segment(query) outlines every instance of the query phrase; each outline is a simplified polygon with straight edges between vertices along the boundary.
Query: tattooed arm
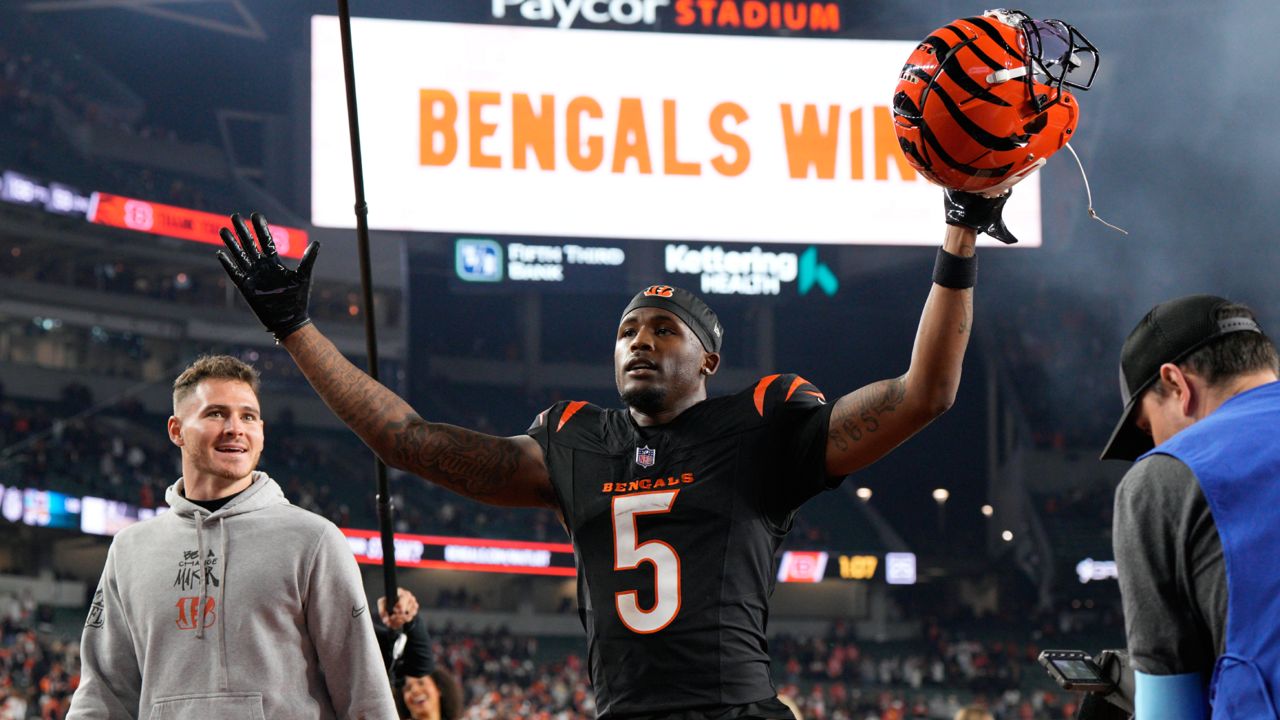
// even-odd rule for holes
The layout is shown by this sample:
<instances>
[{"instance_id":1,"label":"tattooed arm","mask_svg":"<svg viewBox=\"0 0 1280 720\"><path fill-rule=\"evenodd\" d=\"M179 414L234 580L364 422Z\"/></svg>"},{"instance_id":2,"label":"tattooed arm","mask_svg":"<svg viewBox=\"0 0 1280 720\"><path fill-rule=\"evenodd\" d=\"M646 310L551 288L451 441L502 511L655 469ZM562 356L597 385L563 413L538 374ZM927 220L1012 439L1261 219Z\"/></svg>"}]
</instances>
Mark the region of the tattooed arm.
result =
<instances>
[{"instance_id":1,"label":"tattooed arm","mask_svg":"<svg viewBox=\"0 0 1280 720\"><path fill-rule=\"evenodd\" d=\"M917 432L952 405L959 385L963 358L971 330L973 289L955 290L934 284L926 301L914 345L909 368L903 376L870 384L840 398L832 410L826 453L827 472L832 475L844 475L870 465ZM948 225L943 247L950 253L965 257L975 255L976 232L964 227Z\"/></svg>"},{"instance_id":2,"label":"tattooed arm","mask_svg":"<svg viewBox=\"0 0 1280 720\"><path fill-rule=\"evenodd\" d=\"M541 449L532 437L496 437L453 426L424 421L405 401L348 361L313 324L290 333L282 343L321 398L387 465L411 472L464 496L493 505L558 508Z\"/></svg>"}]
</instances>

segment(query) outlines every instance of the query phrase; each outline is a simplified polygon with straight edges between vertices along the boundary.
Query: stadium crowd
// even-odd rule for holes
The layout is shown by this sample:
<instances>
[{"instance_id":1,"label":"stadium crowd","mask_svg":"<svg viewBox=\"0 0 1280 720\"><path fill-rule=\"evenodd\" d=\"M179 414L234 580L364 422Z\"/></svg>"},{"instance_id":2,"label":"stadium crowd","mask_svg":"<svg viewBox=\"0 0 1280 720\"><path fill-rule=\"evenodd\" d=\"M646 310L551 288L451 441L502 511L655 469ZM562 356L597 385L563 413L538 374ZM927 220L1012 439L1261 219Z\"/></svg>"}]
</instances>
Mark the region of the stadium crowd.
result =
<instances>
[{"instance_id":1,"label":"stadium crowd","mask_svg":"<svg viewBox=\"0 0 1280 720\"><path fill-rule=\"evenodd\" d=\"M35 629L35 604L30 595L9 593L0 597L0 720L26 720L30 718L57 720L65 716L71 696L79 681L79 641L52 637Z\"/></svg>"},{"instance_id":2,"label":"stadium crowd","mask_svg":"<svg viewBox=\"0 0 1280 720\"><path fill-rule=\"evenodd\" d=\"M1023 672L1035 671L1034 662L1018 651L1023 648L994 641L972 640L953 644L941 655L888 650L857 642L838 628L822 639L775 638L773 648L781 693L793 699L807 720L950 720L958 709L975 703L987 707L998 720L1062 720L1075 716L1076 698L1068 693L1043 689L1043 683L1015 681ZM442 626L431 631L436 661L461 678L467 699L461 720L591 720L596 715L584 661L577 649L567 649L562 642L552 651L542 651L539 639L497 629L475 633ZM3 613L3 637L0 646L0 720L58 720L64 716L79 678L78 642L36 629L32 604L12 595L0 597L0 609ZM998 682L974 684L977 678L999 678Z\"/></svg>"},{"instance_id":3,"label":"stadium crowd","mask_svg":"<svg viewBox=\"0 0 1280 720\"><path fill-rule=\"evenodd\" d=\"M24 237L6 238L0 235L0 275L15 281L39 284L43 286L62 287L171 303L184 307L215 308L226 306L228 301L226 276L212 264L202 269L176 270L162 263L148 263L138 258L120 259L104 259L98 256L40 253L38 244ZM328 287L316 290L311 305L313 317L328 323L351 323L359 320L360 293L353 287ZM400 322L399 292L375 289L374 300L381 321L393 326Z\"/></svg>"},{"instance_id":4,"label":"stadium crowd","mask_svg":"<svg viewBox=\"0 0 1280 720\"><path fill-rule=\"evenodd\" d=\"M71 152L67 149L83 142L87 128L98 128L147 142L159 157L178 148L211 145L207 139L187 139L148 116L146 105L111 77L79 47L22 14L0 7L0 82L0 139L0 164L12 164L3 168L47 176L42 179L82 186L81 191L103 191L222 214L233 207L236 194L229 183L147 167L145 158L138 158L136 167L96 159L91 152Z\"/></svg>"}]
</instances>

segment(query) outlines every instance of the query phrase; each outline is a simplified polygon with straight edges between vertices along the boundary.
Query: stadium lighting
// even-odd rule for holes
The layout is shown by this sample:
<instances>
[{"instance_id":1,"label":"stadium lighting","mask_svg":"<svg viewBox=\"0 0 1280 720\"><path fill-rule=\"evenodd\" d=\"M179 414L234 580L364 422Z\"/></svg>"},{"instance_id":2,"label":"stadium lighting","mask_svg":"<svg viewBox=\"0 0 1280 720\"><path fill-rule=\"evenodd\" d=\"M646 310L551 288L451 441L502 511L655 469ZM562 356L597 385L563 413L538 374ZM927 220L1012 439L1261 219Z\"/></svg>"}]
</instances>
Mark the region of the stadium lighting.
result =
<instances>
[{"instance_id":1,"label":"stadium lighting","mask_svg":"<svg viewBox=\"0 0 1280 720\"><path fill-rule=\"evenodd\" d=\"M856 490L856 494L858 498L864 501L869 501L873 494L871 489L867 487L860 487Z\"/></svg>"},{"instance_id":2,"label":"stadium lighting","mask_svg":"<svg viewBox=\"0 0 1280 720\"><path fill-rule=\"evenodd\" d=\"M984 504L981 508L981 512L985 517L989 518L993 516L994 510L992 506L988 504Z\"/></svg>"},{"instance_id":3,"label":"stadium lighting","mask_svg":"<svg viewBox=\"0 0 1280 720\"><path fill-rule=\"evenodd\" d=\"M950 496L949 490L942 488L937 488L932 493L932 498L936 501L938 510L938 525L940 534L945 536L946 532L946 528L945 505Z\"/></svg>"}]
</instances>

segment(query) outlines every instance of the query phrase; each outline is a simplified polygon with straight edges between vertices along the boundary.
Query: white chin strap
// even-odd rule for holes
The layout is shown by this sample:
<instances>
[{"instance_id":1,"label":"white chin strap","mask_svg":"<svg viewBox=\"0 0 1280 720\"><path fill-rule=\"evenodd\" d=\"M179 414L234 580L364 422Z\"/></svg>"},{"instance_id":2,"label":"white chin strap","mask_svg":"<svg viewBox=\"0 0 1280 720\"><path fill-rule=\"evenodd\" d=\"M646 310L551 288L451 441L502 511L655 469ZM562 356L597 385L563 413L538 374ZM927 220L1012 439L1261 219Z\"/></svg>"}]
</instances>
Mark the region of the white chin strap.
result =
<instances>
[{"instance_id":1,"label":"white chin strap","mask_svg":"<svg viewBox=\"0 0 1280 720\"><path fill-rule=\"evenodd\" d=\"M1026 76L1030 71L1029 65L1024 65L1019 67L1002 69L994 71L986 76L986 82L993 85ZM1077 54L1072 53L1067 62L1068 68L1075 68L1080 67L1082 63ZM1045 81L1046 79L1043 75L1039 75L1036 80ZM1054 66L1058 66L1058 62L1048 63Z\"/></svg>"},{"instance_id":2,"label":"white chin strap","mask_svg":"<svg viewBox=\"0 0 1280 720\"><path fill-rule=\"evenodd\" d=\"M1024 65L1019 67L998 70L991 73L986 77L986 82L990 84L999 84L1007 81L1025 76L1028 72L1028 67Z\"/></svg>"}]
</instances>

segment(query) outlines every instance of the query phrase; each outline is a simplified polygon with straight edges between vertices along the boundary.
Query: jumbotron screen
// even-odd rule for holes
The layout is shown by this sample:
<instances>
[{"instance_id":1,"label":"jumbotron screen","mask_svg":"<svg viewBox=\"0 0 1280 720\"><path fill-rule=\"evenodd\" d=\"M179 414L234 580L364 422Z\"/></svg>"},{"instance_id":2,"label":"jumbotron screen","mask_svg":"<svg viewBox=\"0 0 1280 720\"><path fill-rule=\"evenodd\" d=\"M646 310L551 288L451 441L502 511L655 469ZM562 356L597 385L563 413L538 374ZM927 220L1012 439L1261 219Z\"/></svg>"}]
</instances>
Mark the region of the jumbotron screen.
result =
<instances>
[{"instance_id":1,"label":"jumbotron screen","mask_svg":"<svg viewBox=\"0 0 1280 720\"><path fill-rule=\"evenodd\" d=\"M354 18L352 33L370 228L388 230L546 237L795 244L933 245L939 240L940 190L910 168L898 146L889 105L902 66L916 42L567 29ZM354 227L349 136L338 18L319 16L312 19L312 222L323 227ZM1022 183L1004 215L1026 248L1041 244L1039 180L1033 177Z\"/></svg>"}]
</instances>

